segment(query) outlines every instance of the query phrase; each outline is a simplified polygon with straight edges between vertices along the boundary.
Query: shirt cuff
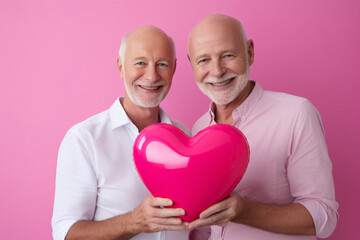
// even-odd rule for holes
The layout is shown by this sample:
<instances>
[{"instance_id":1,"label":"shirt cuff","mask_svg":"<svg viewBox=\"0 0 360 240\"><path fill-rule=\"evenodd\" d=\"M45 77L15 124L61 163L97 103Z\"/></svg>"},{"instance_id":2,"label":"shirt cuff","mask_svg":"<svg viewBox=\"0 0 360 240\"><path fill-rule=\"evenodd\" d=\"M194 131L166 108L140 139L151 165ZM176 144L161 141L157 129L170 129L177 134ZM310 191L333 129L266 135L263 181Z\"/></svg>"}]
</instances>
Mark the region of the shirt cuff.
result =
<instances>
[{"instance_id":1,"label":"shirt cuff","mask_svg":"<svg viewBox=\"0 0 360 240\"><path fill-rule=\"evenodd\" d=\"M78 220L65 220L67 221L56 222L58 223L53 223L53 239L56 240L64 240L69 230L77 221Z\"/></svg>"},{"instance_id":2,"label":"shirt cuff","mask_svg":"<svg viewBox=\"0 0 360 240\"><path fill-rule=\"evenodd\" d=\"M335 229L337 222L338 218L338 214L337 211L320 202L313 200L314 201L308 200L306 201L297 201L299 202L296 202L301 204L308 210L312 217L314 222L317 237L322 238L326 238L330 236L333 232Z\"/></svg>"}]
</instances>

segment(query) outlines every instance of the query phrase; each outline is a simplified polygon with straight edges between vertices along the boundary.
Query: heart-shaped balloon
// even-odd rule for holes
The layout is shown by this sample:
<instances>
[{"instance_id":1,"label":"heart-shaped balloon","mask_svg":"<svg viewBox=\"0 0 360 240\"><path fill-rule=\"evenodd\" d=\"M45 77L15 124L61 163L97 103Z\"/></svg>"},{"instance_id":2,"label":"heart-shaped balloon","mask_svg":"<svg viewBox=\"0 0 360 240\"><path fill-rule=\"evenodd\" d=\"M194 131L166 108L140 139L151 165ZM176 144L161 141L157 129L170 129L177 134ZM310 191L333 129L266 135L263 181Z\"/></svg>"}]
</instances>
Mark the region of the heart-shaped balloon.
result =
<instances>
[{"instance_id":1,"label":"heart-shaped balloon","mask_svg":"<svg viewBox=\"0 0 360 240\"><path fill-rule=\"evenodd\" d=\"M179 217L188 222L195 220L203 210L227 197L234 189L240 181L247 167L249 160L249 147L246 139L242 132L236 128L229 125L218 124L207 127L191 138L177 128L169 124L159 123L161 124L154 124L146 128L140 133L135 141L133 152L134 161L138 172L142 180L154 197L170 198L174 203L173 208L184 208L186 215Z\"/></svg>"}]
</instances>

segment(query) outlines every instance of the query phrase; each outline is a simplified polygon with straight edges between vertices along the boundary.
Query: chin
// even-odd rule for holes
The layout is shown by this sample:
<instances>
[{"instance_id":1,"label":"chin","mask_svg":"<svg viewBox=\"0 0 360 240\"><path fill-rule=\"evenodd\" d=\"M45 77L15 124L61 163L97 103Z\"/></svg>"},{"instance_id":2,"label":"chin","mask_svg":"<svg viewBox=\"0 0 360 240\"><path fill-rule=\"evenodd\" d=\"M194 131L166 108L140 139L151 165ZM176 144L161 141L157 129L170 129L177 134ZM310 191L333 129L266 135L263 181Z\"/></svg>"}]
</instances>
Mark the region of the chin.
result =
<instances>
[{"instance_id":1,"label":"chin","mask_svg":"<svg viewBox=\"0 0 360 240\"><path fill-rule=\"evenodd\" d=\"M210 90L203 87L200 87L200 90L207 96L217 105L224 105L228 104L234 100L241 92L236 89L232 88L221 92L217 92L215 93Z\"/></svg>"},{"instance_id":2,"label":"chin","mask_svg":"<svg viewBox=\"0 0 360 240\"><path fill-rule=\"evenodd\" d=\"M204 92L204 94L208 96L216 105L226 105L232 102L240 95L244 88L240 89L232 89L229 91L224 91L224 93L215 93L215 94L209 91Z\"/></svg>"},{"instance_id":3,"label":"chin","mask_svg":"<svg viewBox=\"0 0 360 240\"><path fill-rule=\"evenodd\" d=\"M136 97L135 95L135 99L134 103L139 106L143 108L153 108L158 107L163 99L163 97L162 96L158 96L155 98L148 99L146 98Z\"/></svg>"},{"instance_id":4,"label":"chin","mask_svg":"<svg viewBox=\"0 0 360 240\"><path fill-rule=\"evenodd\" d=\"M229 97L225 97L219 98L218 96L218 98L211 96L207 96L217 105L225 105L231 103L236 97L237 96L233 97L234 96Z\"/></svg>"},{"instance_id":5,"label":"chin","mask_svg":"<svg viewBox=\"0 0 360 240\"><path fill-rule=\"evenodd\" d=\"M136 105L140 106L138 107L147 108L153 108L158 107L160 103L155 104L151 104L147 103L147 104L140 103L136 103Z\"/></svg>"}]
</instances>

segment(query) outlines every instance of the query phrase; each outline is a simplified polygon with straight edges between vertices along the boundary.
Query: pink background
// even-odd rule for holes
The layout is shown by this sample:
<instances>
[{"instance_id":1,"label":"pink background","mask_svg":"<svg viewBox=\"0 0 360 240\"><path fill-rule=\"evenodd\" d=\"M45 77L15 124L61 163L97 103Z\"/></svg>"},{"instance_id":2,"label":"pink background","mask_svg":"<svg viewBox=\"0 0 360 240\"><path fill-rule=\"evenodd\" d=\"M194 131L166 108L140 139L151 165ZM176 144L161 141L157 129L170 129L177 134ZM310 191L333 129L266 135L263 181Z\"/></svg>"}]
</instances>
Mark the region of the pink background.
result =
<instances>
[{"instance_id":1,"label":"pink background","mask_svg":"<svg viewBox=\"0 0 360 240\"><path fill-rule=\"evenodd\" d=\"M171 92L161 106L174 118L184 122L189 128L208 107L208 99L202 95L196 86L190 65L186 57L187 35L196 22L211 13L225 13L242 20L249 37L255 41L255 62L251 70L251 78L259 82L264 89L285 92L305 97L311 100L321 113L327 135L327 141L334 168L333 173L335 181L337 198L340 204L340 218L336 231L330 239L358 239L360 207L360 171L359 107L360 73L360 2L356 0L339 1L329 0L278 0L210 1L172 0L78 1L34 0L13 1L0 0L0 195L0 239L51 239L51 220L54 192L55 172L58 147L66 131L74 124L109 107L116 97L123 94L124 88L116 69L116 57L122 34L136 27L147 24L154 24L164 29L177 43L178 64Z\"/></svg>"}]
</instances>

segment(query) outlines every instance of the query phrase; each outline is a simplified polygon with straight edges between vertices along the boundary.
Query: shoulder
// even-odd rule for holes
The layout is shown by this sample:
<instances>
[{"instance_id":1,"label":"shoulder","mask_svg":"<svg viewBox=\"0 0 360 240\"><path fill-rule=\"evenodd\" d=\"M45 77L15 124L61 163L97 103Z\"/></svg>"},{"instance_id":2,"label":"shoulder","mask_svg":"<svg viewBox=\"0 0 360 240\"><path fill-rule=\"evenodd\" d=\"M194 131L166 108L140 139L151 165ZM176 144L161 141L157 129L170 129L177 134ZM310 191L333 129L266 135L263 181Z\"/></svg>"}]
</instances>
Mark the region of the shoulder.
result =
<instances>
[{"instance_id":1,"label":"shoulder","mask_svg":"<svg viewBox=\"0 0 360 240\"><path fill-rule=\"evenodd\" d=\"M264 91L264 93L260 100L261 104L259 105L265 108L267 107L271 107L271 109L281 111L285 114L289 114L291 113L298 114L301 112L317 112L317 111L313 104L307 99L306 98L293 95L285 93L268 91Z\"/></svg>"},{"instance_id":2,"label":"shoulder","mask_svg":"<svg viewBox=\"0 0 360 240\"><path fill-rule=\"evenodd\" d=\"M276 104L283 103L281 104L286 104L286 103L293 106L296 105L300 105L305 102L307 102L309 101L305 98L286 93L269 91L264 91L262 98L267 101L271 103L271 102L275 102Z\"/></svg>"},{"instance_id":3,"label":"shoulder","mask_svg":"<svg viewBox=\"0 0 360 240\"><path fill-rule=\"evenodd\" d=\"M98 130L100 130L104 128L109 128L111 124L110 121L110 117L109 110L106 110L102 112L92 116L83 121L76 124L69 129L66 135L78 136L81 135L97 135L95 134L102 132Z\"/></svg>"},{"instance_id":4,"label":"shoulder","mask_svg":"<svg viewBox=\"0 0 360 240\"><path fill-rule=\"evenodd\" d=\"M280 123L288 124L292 123L292 126L302 129L306 127L313 126L317 125L322 127L322 121L320 113L317 109L309 100L305 98L284 93L265 91L258 107L261 110L258 112L264 112L268 111L269 114L267 116L273 121L279 120Z\"/></svg>"},{"instance_id":5,"label":"shoulder","mask_svg":"<svg viewBox=\"0 0 360 240\"><path fill-rule=\"evenodd\" d=\"M172 119L171 120L172 125L178 128L183 131L186 135L191 136L191 133L189 129L186 125L179 121Z\"/></svg>"}]
</instances>

